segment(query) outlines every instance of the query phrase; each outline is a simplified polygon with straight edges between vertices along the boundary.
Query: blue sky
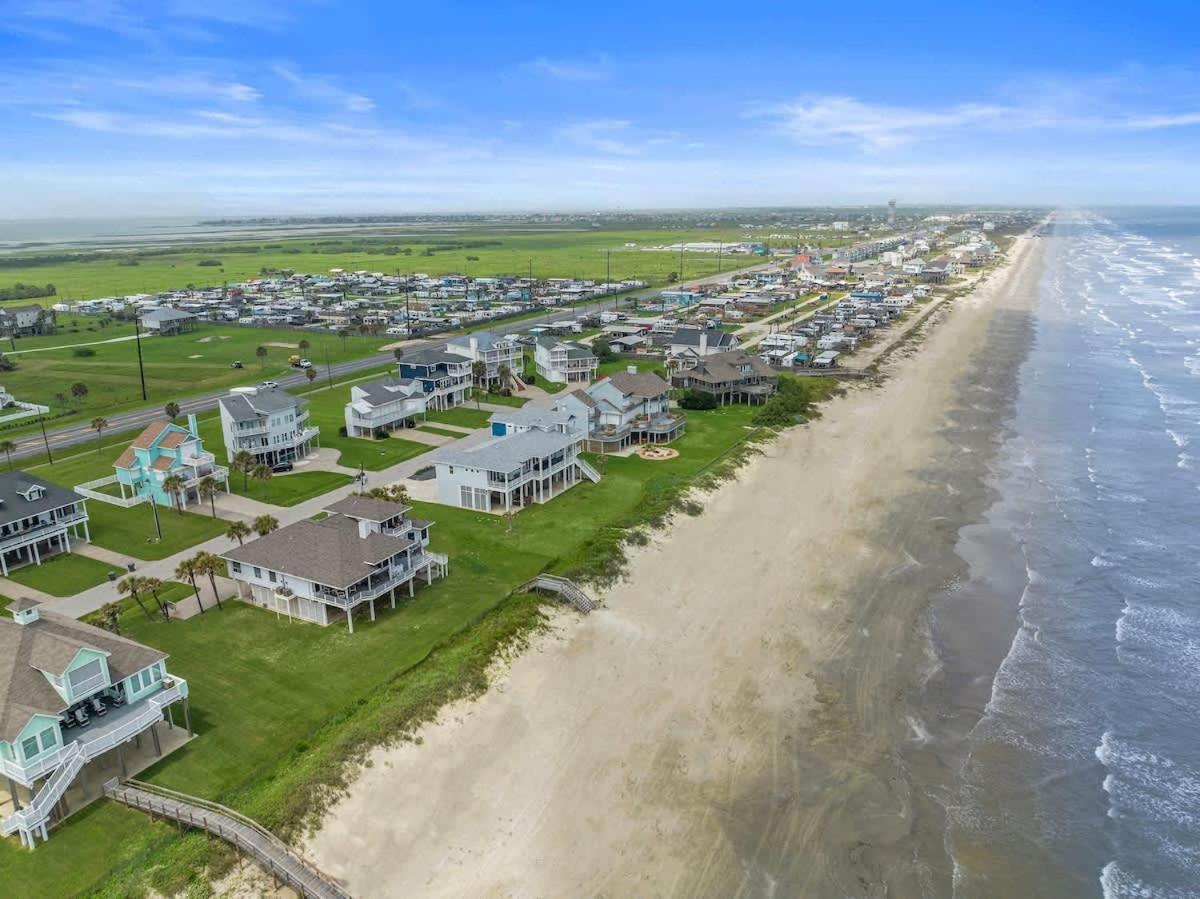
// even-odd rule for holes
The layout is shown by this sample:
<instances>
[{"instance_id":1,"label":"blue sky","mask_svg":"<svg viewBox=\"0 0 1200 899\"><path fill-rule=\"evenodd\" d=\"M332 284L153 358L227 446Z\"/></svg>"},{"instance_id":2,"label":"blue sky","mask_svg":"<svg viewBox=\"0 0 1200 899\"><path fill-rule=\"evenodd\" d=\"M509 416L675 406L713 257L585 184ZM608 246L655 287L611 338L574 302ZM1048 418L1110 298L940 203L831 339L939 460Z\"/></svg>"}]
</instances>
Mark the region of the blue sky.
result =
<instances>
[{"instance_id":1,"label":"blue sky","mask_svg":"<svg viewBox=\"0 0 1200 899\"><path fill-rule=\"evenodd\" d=\"M890 196L911 203L1200 203L1200 14L1184 3L908 4L861 2L853 6L707 3L516 4L226 0L0 0L0 108L7 138L0 147L1 218L328 212L460 211L878 203Z\"/></svg>"}]
</instances>

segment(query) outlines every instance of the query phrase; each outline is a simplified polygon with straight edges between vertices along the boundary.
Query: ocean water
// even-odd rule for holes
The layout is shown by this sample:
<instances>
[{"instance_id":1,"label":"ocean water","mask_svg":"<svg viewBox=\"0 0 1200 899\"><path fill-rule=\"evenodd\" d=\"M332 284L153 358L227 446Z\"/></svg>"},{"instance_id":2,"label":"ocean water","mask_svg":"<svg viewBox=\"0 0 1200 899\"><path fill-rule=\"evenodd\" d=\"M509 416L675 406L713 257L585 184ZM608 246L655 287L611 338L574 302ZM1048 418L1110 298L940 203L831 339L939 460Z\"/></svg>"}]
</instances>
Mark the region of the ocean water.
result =
<instances>
[{"instance_id":1,"label":"ocean water","mask_svg":"<svg viewBox=\"0 0 1200 899\"><path fill-rule=\"evenodd\" d=\"M955 896L1101 896L1151 899L1200 896L1200 210L1059 213L1048 238L1032 346L1019 372L1017 399L990 482L997 498L985 521L962 531L959 550L972 575L935 602L932 632L944 666L928 687L924 714L947 773L933 789L945 816L945 851Z\"/></svg>"}]
</instances>

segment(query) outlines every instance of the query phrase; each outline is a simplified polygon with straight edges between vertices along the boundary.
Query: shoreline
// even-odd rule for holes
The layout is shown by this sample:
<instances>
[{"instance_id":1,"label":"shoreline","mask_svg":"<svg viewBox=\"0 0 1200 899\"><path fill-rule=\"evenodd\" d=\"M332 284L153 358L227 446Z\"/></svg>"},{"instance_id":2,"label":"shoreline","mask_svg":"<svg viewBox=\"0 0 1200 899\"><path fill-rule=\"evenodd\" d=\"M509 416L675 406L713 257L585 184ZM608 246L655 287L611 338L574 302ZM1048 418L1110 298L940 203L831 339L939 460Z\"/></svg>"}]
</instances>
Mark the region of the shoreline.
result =
<instances>
[{"instance_id":1,"label":"shoreline","mask_svg":"<svg viewBox=\"0 0 1200 899\"><path fill-rule=\"evenodd\" d=\"M912 838L928 843L925 817L917 816L895 756L910 730L906 697L929 669L922 618L953 559L957 529L932 512L938 490L966 525L986 509L986 492L966 504L935 479L929 460L956 455L966 481L986 454L947 438L947 418L960 407L960 381L980 378L976 355L993 341L992 324L1011 320L1013 286L1040 266L1037 241L1019 238L1006 261L968 295L930 310L884 355L882 386L853 389L808 426L784 432L730 482L704 498L706 515L676 520L670 532L630 555L627 579L610 590L601 613L555 628L515 661L480 700L447 708L415 743L376 750L347 795L332 808L308 848L319 865L363 896L417 890L431 894L543 895L579 892L652 894L762 892L881 895L885 884L906 894L943 875L933 869L912 880ZM987 424L975 429L983 443L997 444Z\"/></svg>"}]
</instances>

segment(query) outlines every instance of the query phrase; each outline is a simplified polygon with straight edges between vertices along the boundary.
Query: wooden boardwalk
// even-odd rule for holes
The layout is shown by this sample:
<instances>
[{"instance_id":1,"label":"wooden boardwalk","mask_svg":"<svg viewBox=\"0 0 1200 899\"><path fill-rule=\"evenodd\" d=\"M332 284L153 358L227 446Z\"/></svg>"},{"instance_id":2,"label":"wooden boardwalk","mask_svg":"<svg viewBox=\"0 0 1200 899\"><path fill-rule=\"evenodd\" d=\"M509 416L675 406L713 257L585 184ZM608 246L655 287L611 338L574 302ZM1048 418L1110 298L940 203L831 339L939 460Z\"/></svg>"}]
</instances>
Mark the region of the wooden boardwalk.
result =
<instances>
[{"instance_id":1,"label":"wooden boardwalk","mask_svg":"<svg viewBox=\"0 0 1200 899\"><path fill-rule=\"evenodd\" d=\"M349 894L311 865L283 841L250 819L218 804L134 780L119 781L114 779L104 785L105 796L129 806L177 823L181 831L186 827L205 831L231 844L242 854L250 856L279 884L287 885L305 899L350 899Z\"/></svg>"},{"instance_id":2,"label":"wooden boardwalk","mask_svg":"<svg viewBox=\"0 0 1200 899\"><path fill-rule=\"evenodd\" d=\"M515 592L527 592L534 591L555 594L578 609L582 613L587 614L595 610L597 604L581 588L572 581L563 577L542 573L521 585Z\"/></svg>"}]
</instances>

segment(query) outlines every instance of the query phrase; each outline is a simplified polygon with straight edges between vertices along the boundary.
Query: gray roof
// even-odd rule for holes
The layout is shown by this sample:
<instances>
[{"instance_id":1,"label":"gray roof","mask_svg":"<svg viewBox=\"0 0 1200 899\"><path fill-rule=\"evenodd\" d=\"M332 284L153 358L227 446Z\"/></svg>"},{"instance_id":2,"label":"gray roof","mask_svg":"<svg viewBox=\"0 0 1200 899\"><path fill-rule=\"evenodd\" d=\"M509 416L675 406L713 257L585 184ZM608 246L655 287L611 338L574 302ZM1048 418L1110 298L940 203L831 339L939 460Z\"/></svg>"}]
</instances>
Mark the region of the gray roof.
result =
<instances>
[{"instance_id":1,"label":"gray roof","mask_svg":"<svg viewBox=\"0 0 1200 899\"><path fill-rule=\"evenodd\" d=\"M454 337L448 341L448 345L454 345L469 349L471 340L476 339L479 350L485 350L493 348L498 343L502 343L511 344L512 342L503 337L498 337L493 334L486 332L477 332L470 334L466 334Z\"/></svg>"},{"instance_id":2,"label":"gray roof","mask_svg":"<svg viewBox=\"0 0 1200 899\"><path fill-rule=\"evenodd\" d=\"M38 611L38 620L21 625L8 618L0 618L0 740L12 741L33 714L59 715L68 705L49 684L39 668L61 674L80 649L88 648L108 653L107 662L112 681L116 682L167 657L165 653L61 614L46 610L44 606Z\"/></svg>"},{"instance_id":3,"label":"gray roof","mask_svg":"<svg viewBox=\"0 0 1200 899\"><path fill-rule=\"evenodd\" d=\"M682 328L677 330L671 335L669 343L676 345L683 345L696 347L700 345L702 335L707 335L707 346L712 347L731 347L735 341L734 335L726 332L713 330L689 329Z\"/></svg>"},{"instance_id":4,"label":"gray roof","mask_svg":"<svg viewBox=\"0 0 1200 899\"><path fill-rule=\"evenodd\" d=\"M195 319L196 315L171 308L160 308L145 312L140 317L143 322L148 321L146 320L163 322L170 321Z\"/></svg>"},{"instance_id":5,"label":"gray roof","mask_svg":"<svg viewBox=\"0 0 1200 899\"><path fill-rule=\"evenodd\" d=\"M406 539L372 532L364 538L359 535L357 521L342 515L332 515L322 521L301 520L223 554L223 558L269 569L334 588L347 588L370 575L372 566L406 549L412 542Z\"/></svg>"},{"instance_id":6,"label":"gray roof","mask_svg":"<svg viewBox=\"0 0 1200 899\"><path fill-rule=\"evenodd\" d=\"M554 430L560 426L568 427L576 417L572 413L555 409L533 408L527 407L521 408L512 408L495 412L489 417L489 422L500 422L521 427L535 427L547 430Z\"/></svg>"},{"instance_id":7,"label":"gray roof","mask_svg":"<svg viewBox=\"0 0 1200 899\"><path fill-rule=\"evenodd\" d=\"M375 497L353 494L325 507L325 511L332 515L340 514L347 517L374 522L384 522L408 511L411 507L402 503L381 499Z\"/></svg>"},{"instance_id":8,"label":"gray roof","mask_svg":"<svg viewBox=\"0 0 1200 899\"><path fill-rule=\"evenodd\" d=\"M84 499L73 491L49 482L40 477L19 470L0 473L0 525L42 512L79 502ZM35 484L44 490L41 498L29 501L21 494Z\"/></svg>"},{"instance_id":9,"label":"gray roof","mask_svg":"<svg viewBox=\"0 0 1200 899\"><path fill-rule=\"evenodd\" d=\"M257 394L245 393L231 393L219 399L220 404L236 421L253 420L273 413L291 410L302 405L304 401L282 390L276 389L262 389Z\"/></svg>"},{"instance_id":10,"label":"gray roof","mask_svg":"<svg viewBox=\"0 0 1200 899\"><path fill-rule=\"evenodd\" d=\"M378 380L356 385L363 392L365 400L373 405L382 405L413 396L422 394L423 390L416 379L404 379L393 376L389 376ZM410 387L417 386L415 391L408 393L399 388Z\"/></svg>"},{"instance_id":11,"label":"gray roof","mask_svg":"<svg viewBox=\"0 0 1200 899\"><path fill-rule=\"evenodd\" d=\"M442 447L433 456L433 462L498 471L509 471L520 466L528 459L548 456L565 449L574 444L579 438L556 431L534 429L497 438L465 448L451 444Z\"/></svg>"},{"instance_id":12,"label":"gray roof","mask_svg":"<svg viewBox=\"0 0 1200 899\"><path fill-rule=\"evenodd\" d=\"M420 350L410 353L405 353L400 360L400 364L408 364L434 366L445 363L454 364L463 364L468 361L462 356L442 350L429 348Z\"/></svg>"}]
</instances>

